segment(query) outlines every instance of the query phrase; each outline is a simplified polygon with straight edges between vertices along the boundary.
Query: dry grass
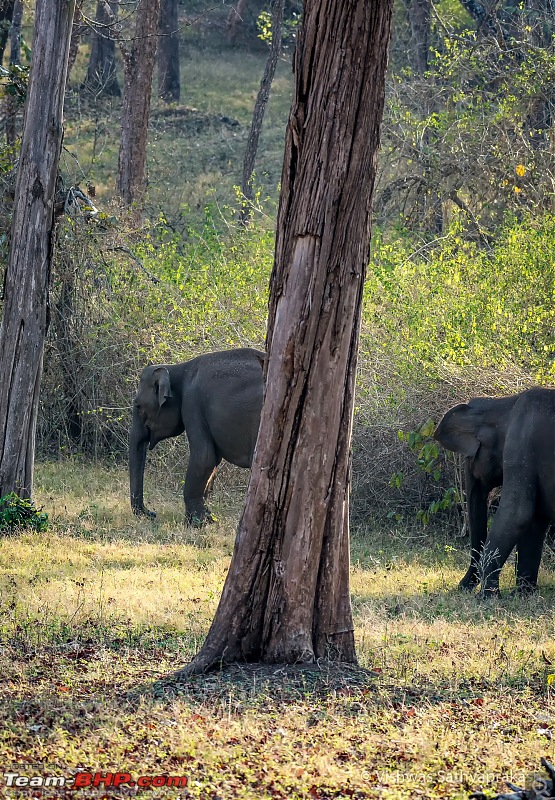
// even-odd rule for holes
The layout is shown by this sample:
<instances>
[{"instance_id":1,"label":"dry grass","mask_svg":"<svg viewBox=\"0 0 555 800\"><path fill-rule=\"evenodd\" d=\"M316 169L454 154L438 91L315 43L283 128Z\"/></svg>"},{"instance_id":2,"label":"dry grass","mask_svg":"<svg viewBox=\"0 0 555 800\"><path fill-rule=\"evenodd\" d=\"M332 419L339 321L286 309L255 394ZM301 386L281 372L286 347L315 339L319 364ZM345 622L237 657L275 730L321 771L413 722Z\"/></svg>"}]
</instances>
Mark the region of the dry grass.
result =
<instances>
[{"instance_id":1,"label":"dry grass","mask_svg":"<svg viewBox=\"0 0 555 800\"><path fill-rule=\"evenodd\" d=\"M160 514L155 523L133 518L128 509L125 471L72 464L42 464L38 470L37 498L52 515L51 531L41 535L20 534L3 540L0 552L0 666L2 701L0 708L0 763L24 775L70 775L79 770L125 771L137 775L185 775L190 781L186 790L155 789L155 797L245 798L406 797L463 798L473 789L500 790L507 777L520 784L543 756L553 756L555 698L547 677L555 672L554 559L550 552L544 560L539 595L526 600L508 597L490 604L453 591L466 563L466 542L459 547L431 537L409 538L405 529L360 527L354 531L352 551L352 590L360 668L316 666L312 669L245 667L180 683L171 678L174 670L189 661L205 635L217 603L229 561L240 502L240 490L222 479L212 502L222 521L200 532L181 527L181 501L176 491L163 489L165 474L153 467L147 477L148 498ZM136 789L81 790L86 797L130 796ZM76 796L73 791L56 789L42 797ZM10 797L31 797L28 789L10 790ZM502 580L506 589L513 581L508 567Z\"/></svg>"}]
</instances>

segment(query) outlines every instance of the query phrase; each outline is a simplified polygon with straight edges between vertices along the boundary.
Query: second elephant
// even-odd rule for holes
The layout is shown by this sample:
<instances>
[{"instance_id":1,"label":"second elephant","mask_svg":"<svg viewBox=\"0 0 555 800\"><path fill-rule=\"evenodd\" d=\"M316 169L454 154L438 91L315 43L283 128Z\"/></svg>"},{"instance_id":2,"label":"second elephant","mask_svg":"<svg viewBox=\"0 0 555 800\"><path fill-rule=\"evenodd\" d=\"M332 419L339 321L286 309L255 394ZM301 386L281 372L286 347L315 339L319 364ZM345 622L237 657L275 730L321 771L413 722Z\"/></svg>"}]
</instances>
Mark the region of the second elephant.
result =
<instances>
[{"instance_id":1,"label":"second elephant","mask_svg":"<svg viewBox=\"0 0 555 800\"><path fill-rule=\"evenodd\" d=\"M472 588L481 581L483 592L498 591L498 578L500 570L515 546L517 550L517 588L521 593L536 586L544 539L550 521L555 520L555 390L537 388L504 398L477 398L453 408L446 413L435 432L435 438L446 448L462 454L466 459L466 485L471 541L471 562L459 588ZM491 488L503 485L500 503L489 532L487 528L487 499Z\"/></svg>"},{"instance_id":2,"label":"second elephant","mask_svg":"<svg viewBox=\"0 0 555 800\"><path fill-rule=\"evenodd\" d=\"M199 523L213 520L205 502L216 468L222 459L241 467L250 468L258 433L263 395L263 375L264 353L250 348L242 348L202 355L189 361L173 365L155 365L146 367L141 375L139 389L133 404L133 415L129 438L129 466L131 507L134 513L155 517L144 505L143 488L147 448L152 450L160 440L186 433L191 448L184 486L186 523Z\"/></svg>"}]
</instances>

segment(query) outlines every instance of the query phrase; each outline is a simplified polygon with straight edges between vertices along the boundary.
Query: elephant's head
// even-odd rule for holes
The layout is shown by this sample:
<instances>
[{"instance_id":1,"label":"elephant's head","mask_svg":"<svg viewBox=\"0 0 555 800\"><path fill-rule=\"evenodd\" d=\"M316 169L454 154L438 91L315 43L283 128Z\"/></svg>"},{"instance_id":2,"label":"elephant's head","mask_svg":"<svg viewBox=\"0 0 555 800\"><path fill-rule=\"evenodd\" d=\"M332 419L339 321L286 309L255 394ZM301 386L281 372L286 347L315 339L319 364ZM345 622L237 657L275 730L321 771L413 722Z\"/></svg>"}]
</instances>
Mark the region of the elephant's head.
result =
<instances>
[{"instance_id":1,"label":"elephant's head","mask_svg":"<svg viewBox=\"0 0 555 800\"><path fill-rule=\"evenodd\" d=\"M144 369L140 379L139 389L133 404L133 416L142 427L148 431L148 443L151 450L163 439L178 435L183 432L184 428L181 416L180 399L180 391L179 387L172 388L169 367L163 366L149 366Z\"/></svg>"},{"instance_id":2,"label":"elephant's head","mask_svg":"<svg viewBox=\"0 0 555 800\"><path fill-rule=\"evenodd\" d=\"M503 453L506 432L513 407L517 398L512 396L505 398L476 398L454 407L447 412L436 429L433 437L446 448L461 454L468 459L470 469L474 476L492 487L501 484Z\"/></svg>"},{"instance_id":3,"label":"elephant's head","mask_svg":"<svg viewBox=\"0 0 555 800\"><path fill-rule=\"evenodd\" d=\"M131 505L134 513L156 516L144 507L143 493L144 475L147 447L152 450L160 440L178 435L184 430L181 414L180 403L180 390L172 385L170 370L167 366L149 366L144 369L140 379L139 390L134 400L132 422L129 434L129 466Z\"/></svg>"},{"instance_id":4,"label":"elephant's head","mask_svg":"<svg viewBox=\"0 0 555 800\"><path fill-rule=\"evenodd\" d=\"M434 438L438 441L447 449L471 458L475 456L481 444L480 435L482 427L482 414L476 414L470 405L465 403L455 406L446 413L434 433Z\"/></svg>"}]
</instances>

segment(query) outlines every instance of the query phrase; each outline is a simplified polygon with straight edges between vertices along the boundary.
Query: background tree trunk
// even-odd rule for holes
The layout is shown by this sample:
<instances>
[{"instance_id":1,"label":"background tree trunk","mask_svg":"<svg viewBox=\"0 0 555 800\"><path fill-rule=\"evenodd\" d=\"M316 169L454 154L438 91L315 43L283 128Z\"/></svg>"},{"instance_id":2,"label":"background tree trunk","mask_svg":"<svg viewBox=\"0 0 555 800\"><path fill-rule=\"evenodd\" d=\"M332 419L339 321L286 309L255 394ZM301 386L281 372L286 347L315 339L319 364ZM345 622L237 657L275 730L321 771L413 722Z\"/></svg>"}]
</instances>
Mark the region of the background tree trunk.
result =
<instances>
[{"instance_id":1,"label":"background tree trunk","mask_svg":"<svg viewBox=\"0 0 555 800\"><path fill-rule=\"evenodd\" d=\"M3 379L0 383L0 496L15 490L21 496L31 496L34 455L34 441L44 342L48 325L48 301L53 223L54 197L62 137L62 113L69 46L75 2L71 0L36 0L32 62L16 186L10 255L5 277L3 318L0 330L0 369Z\"/></svg>"},{"instance_id":2,"label":"background tree trunk","mask_svg":"<svg viewBox=\"0 0 555 800\"><path fill-rule=\"evenodd\" d=\"M16 0L13 10L12 23L10 34L10 65L21 64L21 34L23 10L23 5L22 0ZM6 98L6 138L7 144L13 146L17 138L17 114L19 102L17 98L10 94Z\"/></svg>"},{"instance_id":3,"label":"background tree trunk","mask_svg":"<svg viewBox=\"0 0 555 800\"><path fill-rule=\"evenodd\" d=\"M431 4L430 0L410 0L407 4L408 15L411 32L411 47L409 51L409 59L415 74L422 77L428 68L431 26Z\"/></svg>"},{"instance_id":4,"label":"background tree trunk","mask_svg":"<svg viewBox=\"0 0 555 800\"><path fill-rule=\"evenodd\" d=\"M108 12L103 0L98 0L96 12L96 25L93 34L90 58L84 85L85 89L97 96L103 95L120 97L121 91L117 77L116 66L115 43L112 32L113 19L117 18L118 6L118 0L110 0L111 17Z\"/></svg>"},{"instance_id":5,"label":"background tree trunk","mask_svg":"<svg viewBox=\"0 0 555 800\"><path fill-rule=\"evenodd\" d=\"M80 2L76 2L68 57L68 63L66 77L66 82L69 84L70 74L76 60L82 35L88 29L88 25L83 24L82 11L82 7L84 0L80 0Z\"/></svg>"},{"instance_id":6,"label":"background tree trunk","mask_svg":"<svg viewBox=\"0 0 555 800\"><path fill-rule=\"evenodd\" d=\"M178 0L161 0L159 24L158 65L158 97L166 103L179 102L180 96L179 32L178 19Z\"/></svg>"},{"instance_id":7,"label":"background tree trunk","mask_svg":"<svg viewBox=\"0 0 555 800\"><path fill-rule=\"evenodd\" d=\"M350 0L339 4L331 0L307 0L295 56L295 94L288 124L269 311L265 395L260 428L244 511L238 529L234 552L222 596L205 644L186 672L204 671L223 662L238 660L297 663L323 657L348 661L356 661L349 589L349 526L350 442L363 284L369 255L371 200L375 175L393 0Z\"/></svg>"},{"instance_id":8,"label":"background tree trunk","mask_svg":"<svg viewBox=\"0 0 555 800\"><path fill-rule=\"evenodd\" d=\"M236 7L231 10L228 16L226 28L227 32L227 37L230 44L234 43L243 20L247 7L247 0L238 0Z\"/></svg>"},{"instance_id":9,"label":"background tree trunk","mask_svg":"<svg viewBox=\"0 0 555 800\"><path fill-rule=\"evenodd\" d=\"M270 51L253 112L253 117L247 141L243 167L242 190L244 201L242 205L241 218L243 223L247 222L252 212L252 205L254 198L253 175L259 139L266 107L269 99L271 87L274 77L281 48L282 36L282 28L285 0L272 0L272 38Z\"/></svg>"},{"instance_id":10,"label":"background tree trunk","mask_svg":"<svg viewBox=\"0 0 555 800\"><path fill-rule=\"evenodd\" d=\"M0 64L2 63L5 49L7 43L10 26L12 20L15 2L15 0L0 0Z\"/></svg>"},{"instance_id":11,"label":"background tree trunk","mask_svg":"<svg viewBox=\"0 0 555 800\"><path fill-rule=\"evenodd\" d=\"M126 204L130 205L135 201L140 202L143 198L146 186L146 164L148 124L150 109L152 80L155 60L160 0L150 0L139 4L136 13L135 31L132 42L132 48L129 52L120 41L124 63L124 75L125 79L122 118L122 130L118 161L118 173L116 189Z\"/></svg>"},{"instance_id":12,"label":"background tree trunk","mask_svg":"<svg viewBox=\"0 0 555 800\"><path fill-rule=\"evenodd\" d=\"M21 33L23 13L23 4L22 0L16 0L13 11L11 31L10 32L10 64L21 64Z\"/></svg>"}]
</instances>

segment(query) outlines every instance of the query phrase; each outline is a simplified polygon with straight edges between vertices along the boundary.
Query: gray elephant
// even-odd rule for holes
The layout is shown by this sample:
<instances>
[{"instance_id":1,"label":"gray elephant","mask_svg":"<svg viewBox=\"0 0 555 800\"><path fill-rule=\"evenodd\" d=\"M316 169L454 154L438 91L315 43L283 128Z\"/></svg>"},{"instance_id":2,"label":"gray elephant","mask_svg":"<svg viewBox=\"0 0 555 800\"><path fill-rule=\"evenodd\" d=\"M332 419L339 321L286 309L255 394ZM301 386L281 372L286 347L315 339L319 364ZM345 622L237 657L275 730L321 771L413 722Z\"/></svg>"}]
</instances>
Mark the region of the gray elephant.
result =
<instances>
[{"instance_id":1,"label":"gray elephant","mask_svg":"<svg viewBox=\"0 0 555 800\"><path fill-rule=\"evenodd\" d=\"M204 500L212 483L216 468L222 459L246 469L251 466L259 425L263 394L263 375L264 353L250 348L244 348L206 354L180 364L147 366L142 372L138 392L134 400L132 422L129 434L129 467L131 508L135 514L156 517L155 513L146 509L143 498L143 486L147 447L151 450L162 440L186 432L190 448L190 455L184 484L185 522L198 524L213 520Z\"/></svg>"},{"instance_id":2,"label":"gray elephant","mask_svg":"<svg viewBox=\"0 0 555 800\"><path fill-rule=\"evenodd\" d=\"M459 585L462 589L471 589L482 581L482 592L498 592L499 572L515 546L517 550L517 590L524 593L536 587L544 540L549 525L555 518L555 390L536 388L505 398L477 398L454 407L446 413L433 436L445 447L466 456L466 485L471 541L471 564ZM488 534L487 527L487 499L491 488L503 485L500 503Z\"/></svg>"}]
</instances>

